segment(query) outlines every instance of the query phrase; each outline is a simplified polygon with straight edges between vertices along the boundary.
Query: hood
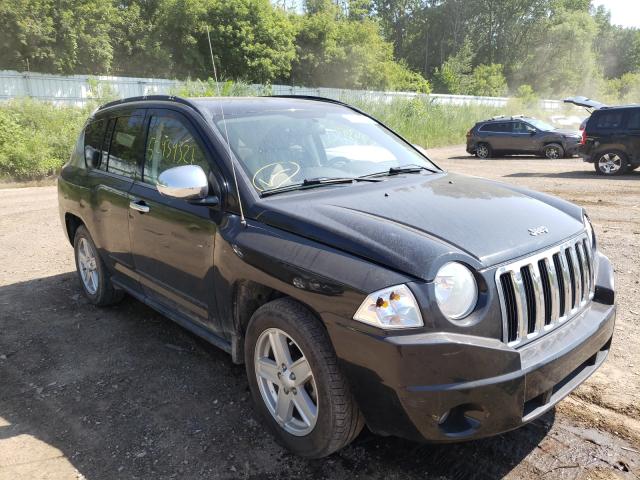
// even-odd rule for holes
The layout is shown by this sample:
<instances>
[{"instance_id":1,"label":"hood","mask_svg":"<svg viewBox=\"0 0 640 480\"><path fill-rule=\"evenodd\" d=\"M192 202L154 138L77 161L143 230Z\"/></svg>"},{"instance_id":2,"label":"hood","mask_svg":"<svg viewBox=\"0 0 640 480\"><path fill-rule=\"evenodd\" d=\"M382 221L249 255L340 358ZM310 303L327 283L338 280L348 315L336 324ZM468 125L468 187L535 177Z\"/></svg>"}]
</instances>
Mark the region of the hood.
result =
<instances>
[{"instance_id":1,"label":"hood","mask_svg":"<svg viewBox=\"0 0 640 480\"><path fill-rule=\"evenodd\" d=\"M328 187L270 197L257 202L256 219L273 226L325 244L428 281L433 279L437 270L446 260L461 260L478 269L498 264L533 252L560 242L583 229L581 208L557 198L478 178L443 173L392 177L380 183L362 183L346 186ZM528 230L546 226L548 232L534 236Z\"/></svg>"}]
</instances>

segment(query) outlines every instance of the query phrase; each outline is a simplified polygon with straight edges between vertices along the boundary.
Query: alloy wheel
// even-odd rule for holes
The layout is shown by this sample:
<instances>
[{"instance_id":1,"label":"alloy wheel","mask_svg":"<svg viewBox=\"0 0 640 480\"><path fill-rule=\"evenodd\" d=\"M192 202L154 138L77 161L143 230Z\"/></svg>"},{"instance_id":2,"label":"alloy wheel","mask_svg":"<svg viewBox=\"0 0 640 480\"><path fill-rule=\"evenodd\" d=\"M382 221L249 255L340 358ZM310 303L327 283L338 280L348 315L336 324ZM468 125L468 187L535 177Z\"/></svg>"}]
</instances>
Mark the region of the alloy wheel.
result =
<instances>
[{"instance_id":1,"label":"alloy wheel","mask_svg":"<svg viewBox=\"0 0 640 480\"><path fill-rule=\"evenodd\" d=\"M598 161L598 166L601 171L606 174L614 174L618 172L622 167L622 160L620 156L614 153L609 153L602 155Z\"/></svg>"},{"instance_id":2,"label":"alloy wheel","mask_svg":"<svg viewBox=\"0 0 640 480\"><path fill-rule=\"evenodd\" d=\"M77 254L78 258L78 264L82 281L85 288L90 295L95 295L99 286L99 275L97 269L97 261L94 249L86 238L80 238L78 245L78 250Z\"/></svg>"},{"instance_id":3,"label":"alloy wheel","mask_svg":"<svg viewBox=\"0 0 640 480\"><path fill-rule=\"evenodd\" d=\"M558 148L556 147L549 147L545 150L545 154L548 159L556 159L560 158L560 153Z\"/></svg>"},{"instance_id":4,"label":"alloy wheel","mask_svg":"<svg viewBox=\"0 0 640 480\"><path fill-rule=\"evenodd\" d=\"M268 410L279 425L290 434L297 436L303 436L309 434L315 426L318 416L318 395L314 376L309 363L303 352L293 339L285 331L275 328L270 328L263 331L257 341L254 354L254 363L258 386L263 400Z\"/></svg>"},{"instance_id":5,"label":"alloy wheel","mask_svg":"<svg viewBox=\"0 0 640 480\"><path fill-rule=\"evenodd\" d=\"M480 158L485 158L487 157L489 153L488 148L486 145L480 145L476 147L476 155Z\"/></svg>"}]
</instances>

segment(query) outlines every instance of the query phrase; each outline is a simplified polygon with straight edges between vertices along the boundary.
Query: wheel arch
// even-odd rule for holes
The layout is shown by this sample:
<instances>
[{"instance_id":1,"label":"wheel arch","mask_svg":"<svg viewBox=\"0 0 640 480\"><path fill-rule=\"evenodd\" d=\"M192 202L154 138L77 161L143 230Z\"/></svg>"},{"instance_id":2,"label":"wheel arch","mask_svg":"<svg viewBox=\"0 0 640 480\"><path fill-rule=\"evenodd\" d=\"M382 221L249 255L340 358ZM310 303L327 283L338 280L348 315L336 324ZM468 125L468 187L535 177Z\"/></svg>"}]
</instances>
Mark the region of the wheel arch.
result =
<instances>
[{"instance_id":1,"label":"wheel arch","mask_svg":"<svg viewBox=\"0 0 640 480\"><path fill-rule=\"evenodd\" d=\"M86 229L86 224L81 218L74 214L67 211L64 215L65 230L67 234L68 240L73 247L74 242L75 234L77 230L80 226L85 226Z\"/></svg>"},{"instance_id":2,"label":"wheel arch","mask_svg":"<svg viewBox=\"0 0 640 480\"><path fill-rule=\"evenodd\" d=\"M233 327L234 331L232 337L232 358L235 363L240 364L244 363L244 338L250 321L255 312L261 307L277 299L286 298L302 306L312 314L326 330L326 325L322 320L321 316L312 306L298 298L292 296L273 287L251 280L244 279L236 281L233 287Z\"/></svg>"}]
</instances>

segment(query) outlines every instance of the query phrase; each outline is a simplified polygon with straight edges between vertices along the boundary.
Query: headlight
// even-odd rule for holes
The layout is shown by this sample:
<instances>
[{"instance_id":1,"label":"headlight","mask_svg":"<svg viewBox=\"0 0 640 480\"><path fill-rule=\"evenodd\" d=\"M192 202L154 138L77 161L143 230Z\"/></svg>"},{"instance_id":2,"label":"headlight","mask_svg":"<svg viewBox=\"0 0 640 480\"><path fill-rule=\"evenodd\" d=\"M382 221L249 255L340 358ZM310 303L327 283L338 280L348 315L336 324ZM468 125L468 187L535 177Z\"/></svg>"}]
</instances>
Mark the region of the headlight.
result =
<instances>
[{"instance_id":1,"label":"headlight","mask_svg":"<svg viewBox=\"0 0 640 480\"><path fill-rule=\"evenodd\" d=\"M588 217L589 216L584 215L583 220L585 227L589 240L591 248L595 250L596 246L596 240L595 235L592 224L591 223Z\"/></svg>"},{"instance_id":2,"label":"headlight","mask_svg":"<svg viewBox=\"0 0 640 480\"><path fill-rule=\"evenodd\" d=\"M469 315L473 310L476 304L478 295L478 288L474 277L470 270L462 264L455 262L450 262L441 267L436 276L435 281L435 294L438 305L443 314L451 320L460 320Z\"/></svg>"},{"instance_id":3,"label":"headlight","mask_svg":"<svg viewBox=\"0 0 640 480\"><path fill-rule=\"evenodd\" d=\"M373 293L368 296L359 308L353 318L361 322L387 329L393 329L410 328L423 326L423 321L417 304L413 295L407 286L403 285L391 287Z\"/></svg>"}]
</instances>

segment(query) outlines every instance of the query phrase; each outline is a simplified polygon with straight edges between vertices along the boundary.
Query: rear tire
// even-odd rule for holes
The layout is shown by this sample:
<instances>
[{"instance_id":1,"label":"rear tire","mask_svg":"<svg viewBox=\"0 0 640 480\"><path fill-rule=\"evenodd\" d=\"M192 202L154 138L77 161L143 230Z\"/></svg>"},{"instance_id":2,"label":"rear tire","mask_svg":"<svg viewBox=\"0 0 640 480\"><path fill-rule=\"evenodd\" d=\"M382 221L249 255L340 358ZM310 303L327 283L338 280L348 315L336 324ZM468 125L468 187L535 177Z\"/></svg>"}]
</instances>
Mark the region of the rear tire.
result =
<instances>
[{"instance_id":1,"label":"rear tire","mask_svg":"<svg viewBox=\"0 0 640 480\"><path fill-rule=\"evenodd\" d=\"M97 306L107 306L117 303L122 300L124 293L121 289L116 289L112 283L108 272L88 231L83 224L77 228L74 238L74 253L78 277L85 297L93 304Z\"/></svg>"},{"instance_id":2,"label":"rear tire","mask_svg":"<svg viewBox=\"0 0 640 480\"><path fill-rule=\"evenodd\" d=\"M548 159L552 160L556 160L560 159L564 157L564 150L561 145L557 144L549 144L544 147L544 156Z\"/></svg>"},{"instance_id":3,"label":"rear tire","mask_svg":"<svg viewBox=\"0 0 640 480\"><path fill-rule=\"evenodd\" d=\"M281 298L273 301L259 308L252 317L245 336L245 362L249 385L256 407L280 443L297 455L309 458L325 457L347 445L359 434L364 425L363 417L350 390L346 379L339 368L336 355L325 328L315 316L302 305L288 298ZM305 371L305 375L292 376L293 371Z\"/></svg>"},{"instance_id":4,"label":"rear tire","mask_svg":"<svg viewBox=\"0 0 640 480\"><path fill-rule=\"evenodd\" d=\"M492 154L492 150L490 145L486 143L482 142L484 143L478 143L476 146L475 155L476 153L477 158L484 159L491 158Z\"/></svg>"},{"instance_id":5,"label":"rear tire","mask_svg":"<svg viewBox=\"0 0 640 480\"><path fill-rule=\"evenodd\" d=\"M615 150L611 150L609 151L604 151L598 154L594 162L594 167L596 172L601 175L608 176L617 176L626 173L629 168L628 160L627 156L623 152Z\"/></svg>"}]
</instances>

